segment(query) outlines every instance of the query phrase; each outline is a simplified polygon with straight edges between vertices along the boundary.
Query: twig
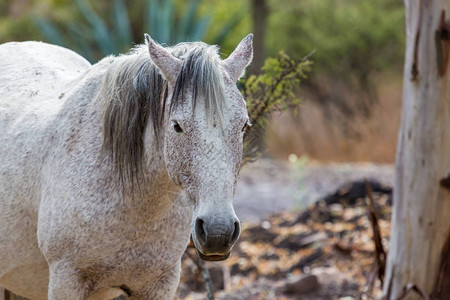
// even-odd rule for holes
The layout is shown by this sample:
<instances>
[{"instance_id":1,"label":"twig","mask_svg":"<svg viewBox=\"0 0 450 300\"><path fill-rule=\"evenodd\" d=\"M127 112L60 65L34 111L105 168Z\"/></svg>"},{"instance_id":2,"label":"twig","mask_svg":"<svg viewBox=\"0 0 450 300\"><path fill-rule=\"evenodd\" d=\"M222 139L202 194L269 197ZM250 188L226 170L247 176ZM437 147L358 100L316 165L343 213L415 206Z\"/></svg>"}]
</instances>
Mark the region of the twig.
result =
<instances>
[{"instance_id":1,"label":"twig","mask_svg":"<svg viewBox=\"0 0 450 300\"><path fill-rule=\"evenodd\" d=\"M195 255L197 256L196 258L191 254L190 254L188 249L192 246L188 246L188 247L185 252L188 257L192 260L200 271L202 275L203 282L207 296L206 300L214 300L214 295L211 277L209 271L206 266L205 262L197 255L199 254Z\"/></svg>"},{"instance_id":2,"label":"twig","mask_svg":"<svg viewBox=\"0 0 450 300\"><path fill-rule=\"evenodd\" d=\"M207 300L214 300L214 295L213 291L212 282L209 271L206 266L205 262L198 256L198 263L200 266L201 271L204 284L207 295Z\"/></svg>"},{"instance_id":3,"label":"twig","mask_svg":"<svg viewBox=\"0 0 450 300\"><path fill-rule=\"evenodd\" d=\"M409 293L409 292L413 291L420 295L425 300L430 300L430 298L426 293L426 292L416 285L411 283L408 283L404 288L402 294L399 295L396 300L400 300L405 298Z\"/></svg>"},{"instance_id":4,"label":"twig","mask_svg":"<svg viewBox=\"0 0 450 300\"><path fill-rule=\"evenodd\" d=\"M274 69L267 60L264 69L264 73L257 76L252 75L246 83L242 87L241 92L246 99L248 104L248 112L250 119L254 125L244 137L244 163L257 156L259 148L257 144L258 136L264 132L267 120L271 112L278 111L284 111L290 107L295 108L297 104L293 91L300 81L305 76L304 72L309 64L308 58L315 52L313 51L301 60L294 60L285 54L281 52L275 61L283 69ZM267 80L267 74L271 74L270 80Z\"/></svg>"},{"instance_id":5,"label":"twig","mask_svg":"<svg viewBox=\"0 0 450 300\"><path fill-rule=\"evenodd\" d=\"M376 262L378 270L378 277L382 284L383 284L384 275L386 262L386 253L382 244L382 240L378 220L379 219L377 214L371 188L367 180L365 178L365 183L368 197L369 201L369 217L373 232L373 239L375 246L375 254Z\"/></svg>"},{"instance_id":6,"label":"twig","mask_svg":"<svg viewBox=\"0 0 450 300\"><path fill-rule=\"evenodd\" d=\"M303 62L308 61L315 53L317 49L313 49L312 51L305 56L299 61Z\"/></svg>"},{"instance_id":7,"label":"twig","mask_svg":"<svg viewBox=\"0 0 450 300\"><path fill-rule=\"evenodd\" d=\"M446 297L450 294L450 232L449 232L442 248L440 258L438 275L437 276L431 296L434 299L442 299Z\"/></svg>"},{"instance_id":8,"label":"twig","mask_svg":"<svg viewBox=\"0 0 450 300\"><path fill-rule=\"evenodd\" d=\"M376 259L374 264L369 274L368 281L367 295L371 295L373 291L373 289L375 282L378 269L378 264Z\"/></svg>"},{"instance_id":9,"label":"twig","mask_svg":"<svg viewBox=\"0 0 450 300\"><path fill-rule=\"evenodd\" d=\"M17 295L6 289L2 287L0 287L0 300L28 300L28 299Z\"/></svg>"}]
</instances>

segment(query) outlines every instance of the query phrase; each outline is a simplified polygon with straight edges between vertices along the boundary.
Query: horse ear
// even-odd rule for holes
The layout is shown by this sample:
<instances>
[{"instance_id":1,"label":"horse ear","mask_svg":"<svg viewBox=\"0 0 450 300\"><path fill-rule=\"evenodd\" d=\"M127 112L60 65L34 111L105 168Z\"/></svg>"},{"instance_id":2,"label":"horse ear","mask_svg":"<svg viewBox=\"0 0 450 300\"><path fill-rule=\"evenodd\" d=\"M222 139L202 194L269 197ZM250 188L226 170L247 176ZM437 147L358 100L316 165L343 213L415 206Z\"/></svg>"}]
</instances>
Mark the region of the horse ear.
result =
<instances>
[{"instance_id":1,"label":"horse ear","mask_svg":"<svg viewBox=\"0 0 450 300\"><path fill-rule=\"evenodd\" d=\"M178 75L181 70L182 66L182 61L172 55L164 48L160 45L155 42L148 34L145 34L146 43L148 47L151 60L158 68L167 81L171 84L174 85L177 79Z\"/></svg>"},{"instance_id":2,"label":"horse ear","mask_svg":"<svg viewBox=\"0 0 450 300\"><path fill-rule=\"evenodd\" d=\"M232 78L236 81L244 74L245 69L250 63L253 57L253 34L251 33L241 41L237 47L229 57L223 61L224 66L227 71Z\"/></svg>"}]
</instances>

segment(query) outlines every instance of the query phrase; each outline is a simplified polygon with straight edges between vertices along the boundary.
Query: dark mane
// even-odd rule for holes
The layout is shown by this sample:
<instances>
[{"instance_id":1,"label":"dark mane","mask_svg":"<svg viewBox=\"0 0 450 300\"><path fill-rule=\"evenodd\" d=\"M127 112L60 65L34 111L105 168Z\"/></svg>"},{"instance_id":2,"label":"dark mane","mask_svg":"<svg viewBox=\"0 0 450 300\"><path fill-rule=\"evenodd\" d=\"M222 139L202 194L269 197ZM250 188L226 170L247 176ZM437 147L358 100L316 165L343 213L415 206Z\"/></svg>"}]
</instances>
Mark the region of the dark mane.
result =
<instances>
[{"instance_id":1,"label":"dark mane","mask_svg":"<svg viewBox=\"0 0 450 300\"><path fill-rule=\"evenodd\" d=\"M111 157L120 180L123 185L127 182L131 184L138 183L142 169L144 153L144 135L147 128L151 125L154 137L154 145L147 145L147 147L154 146L156 151L162 143L162 133L167 113L183 104L183 100L189 88L192 95L193 106L194 110L199 100L204 98L207 115L211 118L215 113L221 121L224 102L224 94L223 81L219 66L220 60L217 47L199 42L193 43L181 43L169 49L174 56L182 59L183 65L175 85L171 103L167 112L165 108L168 97L168 85L157 67L152 63L146 46L142 45L132 50L126 55L104 58L110 62L99 97L105 105L103 135L104 133L103 149L105 153Z\"/></svg>"}]
</instances>

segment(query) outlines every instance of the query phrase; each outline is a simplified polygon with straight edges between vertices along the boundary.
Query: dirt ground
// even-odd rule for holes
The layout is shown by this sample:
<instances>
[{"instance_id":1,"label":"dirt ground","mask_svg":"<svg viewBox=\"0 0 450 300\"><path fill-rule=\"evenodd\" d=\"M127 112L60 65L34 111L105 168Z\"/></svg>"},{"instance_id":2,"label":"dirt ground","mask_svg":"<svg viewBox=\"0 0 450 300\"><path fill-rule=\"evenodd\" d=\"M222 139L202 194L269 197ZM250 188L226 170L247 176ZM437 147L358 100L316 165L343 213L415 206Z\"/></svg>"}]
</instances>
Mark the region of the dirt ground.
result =
<instances>
[{"instance_id":1,"label":"dirt ground","mask_svg":"<svg viewBox=\"0 0 450 300\"><path fill-rule=\"evenodd\" d=\"M300 210L315 202L326 195L333 192L345 183L364 179L375 180L387 186L393 186L394 176L394 166L390 164L358 163L345 163L323 164L312 162L304 158L296 159L292 157L291 162L263 159L248 164L242 168L239 178L234 206L237 214L242 222L253 222L258 221L273 213L284 211L293 211Z\"/></svg>"},{"instance_id":2,"label":"dirt ground","mask_svg":"<svg viewBox=\"0 0 450 300\"><path fill-rule=\"evenodd\" d=\"M393 166L363 163L353 164L318 164L291 156L291 162L282 162L270 160L261 160L244 168L241 173L235 203L235 209L242 223L242 234L235 246L229 259L223 262L205 264L210 272L216 299L227 300L310 300L328 300L377 299L381 296L380 282L377 278L372 227L369 217L367 179L379 218L378 223L381 230L382 243L387 251L389 242L392 186L394 174ZM194 300L206 298L201 272L195 261L195 249L188 249L183 258L182 276L176 299Z\"/></svg>"}]
</instances>

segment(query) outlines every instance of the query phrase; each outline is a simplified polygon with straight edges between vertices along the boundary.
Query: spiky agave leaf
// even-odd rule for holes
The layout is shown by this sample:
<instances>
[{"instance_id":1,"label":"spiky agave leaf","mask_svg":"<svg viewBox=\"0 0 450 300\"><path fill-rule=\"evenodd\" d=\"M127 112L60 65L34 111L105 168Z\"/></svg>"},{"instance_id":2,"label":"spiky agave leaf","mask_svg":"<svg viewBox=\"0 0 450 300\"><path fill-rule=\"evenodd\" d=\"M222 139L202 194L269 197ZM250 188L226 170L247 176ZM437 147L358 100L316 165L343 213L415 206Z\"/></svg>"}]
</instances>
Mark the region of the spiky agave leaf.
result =
<instances>
[{"instance_id":1,"label":"spiky agave leaf","mask_svg":"<svg viewBox=\"0 0 450 300\"><path fill-rule=\"evenodd\" d=\"M35 21L44 37L51 43L71 48L85 57L92 62L110 54L118 54L127 50L132 46L133 34L126 0L113 0L113 13L108 21L92 8L88 0L76 0L75 2L86 23L58 24L49 20L38 18ZM207 14L199 15L199 0L188 0L181 16L177 17L175 13L175 0L145 0L145 22L138 35L140 36L145 32L149 33L154 39L161 43L172 44L184 41L194 41L203 39L211 22L211 16ZM229 21L223 23L223 29L212 40L219 45L223 40L238 24L244 16L244 12L231 16Z\"/></svg>"},{"instance_id":2,"label":"spiky agave leaf","mask_svg":"<svg viewBox=\"0 0 450 300\"><path fill-rule=\"evenodd\" d=\"M121 48L125 45L131 45L132 41L132 33L130 20L128 14L127 8L123 0L114 0L114 19L113 25L114 23L115 32L117 35L117 43L116 47L121 50L126 50Z\"/></svg>"},{"instance_id":3,"label":"spiky agave leaf","mask_svg":"<svg viewBox=\"0 0 450 300\"><path fill-rule=\"evenodd\" d=\"M90 33L95 41L96 41L100 49L102 49L102 54L107 55L113 53L117 53L117 46L113 34L110 34L106 21L100 17L86 0L75 0L76 5L86 20L90 25Z\"/></svg>"}]
</instances>

